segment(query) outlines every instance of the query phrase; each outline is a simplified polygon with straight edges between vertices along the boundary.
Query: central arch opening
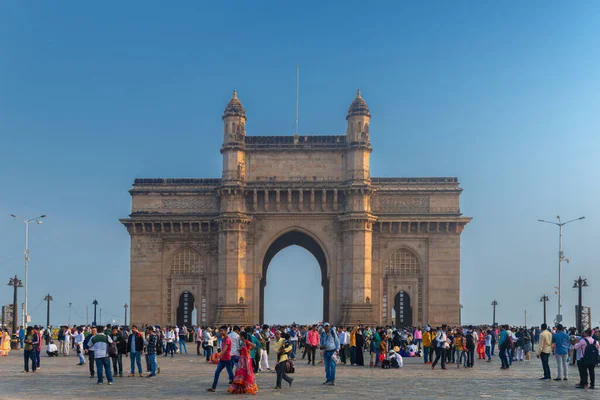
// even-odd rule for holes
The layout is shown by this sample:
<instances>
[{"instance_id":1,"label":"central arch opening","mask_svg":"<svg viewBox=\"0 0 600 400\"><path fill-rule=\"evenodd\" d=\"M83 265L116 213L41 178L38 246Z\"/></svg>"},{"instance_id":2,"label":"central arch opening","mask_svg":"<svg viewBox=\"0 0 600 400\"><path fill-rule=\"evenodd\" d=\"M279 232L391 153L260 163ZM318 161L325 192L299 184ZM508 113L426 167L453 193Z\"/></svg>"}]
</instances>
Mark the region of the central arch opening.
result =
<instances>
[{"instance_id":1,"label":"central arch opening","mask_svg":"<svg viewBox=\"0 0 600 400\"><path fill-rule=\"evenodd\" d=\"M291 231L282 235L272 243L265 255L263 262L263 273L260 285L260 324L265 323L265 288L267 284L268 269L275 256L281 251L291 246L298 246L308 251L316 260L320 268L320 279L323 292L323 301L322 316L324 321L329 319L328 310L329 306L328 302L329 296L329 282L327 276L327 265L325 253L319 244L311 237L305 233L298 231ZM290 271L286 268L285 272L288 276L279 282L286 287L288 296L298 302L302 303L302 298L313 293L316 288L312 287L308 288L300 288L304 292L299 292L293 287L294 283L294 274L302 273L302 266L298 264L299 271ZM284 321L287 315L282 315L280 319L267 322L276 323L291 323L292 321ZM312 321L296 321L299 323L308 323ZM295 315L288 315L287 318L295 318ZM269 282L269 283L277 286L278 282ZM291 249L291 255L298 254ZM284 258L280 261L286 262ZM286 261L291 264L293 262Z\"/></svg>"}]
</instances>

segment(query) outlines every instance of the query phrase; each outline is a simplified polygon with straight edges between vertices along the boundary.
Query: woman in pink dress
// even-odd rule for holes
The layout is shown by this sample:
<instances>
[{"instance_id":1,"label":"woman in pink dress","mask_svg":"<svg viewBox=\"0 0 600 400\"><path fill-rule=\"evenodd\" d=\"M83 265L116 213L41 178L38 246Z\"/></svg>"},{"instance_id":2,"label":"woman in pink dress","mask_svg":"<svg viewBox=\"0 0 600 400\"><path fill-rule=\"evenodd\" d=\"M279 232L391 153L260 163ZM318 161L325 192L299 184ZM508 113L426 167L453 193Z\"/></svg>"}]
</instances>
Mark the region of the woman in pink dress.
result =
<instances>
[{"instance_id":1,"label":"woman in pink dress","mask_svg":"<svg viewBox=\"0 0 600 400\"><path fill-rule=\"evenodd\" d=\"M252 361L250 358L250 351L256 346L249 340L246 332L242 331L240 334L240 339L245 343L241 346L239 359L233 382L228 389L229 392L235 394L245 394L250 393L255 395L258 391L258 387L256 383L252 365Z\"/></svg>"}]
</instances>

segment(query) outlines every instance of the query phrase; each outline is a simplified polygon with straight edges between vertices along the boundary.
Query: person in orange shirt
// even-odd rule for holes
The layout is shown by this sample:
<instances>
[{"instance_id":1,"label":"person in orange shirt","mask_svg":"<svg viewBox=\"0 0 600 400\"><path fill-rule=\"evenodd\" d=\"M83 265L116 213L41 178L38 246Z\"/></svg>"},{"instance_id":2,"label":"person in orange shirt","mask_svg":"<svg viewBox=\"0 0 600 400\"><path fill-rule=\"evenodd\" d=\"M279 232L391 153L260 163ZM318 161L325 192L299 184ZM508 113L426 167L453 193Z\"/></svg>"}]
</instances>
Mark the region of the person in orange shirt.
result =
<instances>
[{"instance_id":1,"label":"person in orange shirt","mask_svg":"<svg viewBox=\"0 0 600 400\"><path fill-rule=\"evenodd\" d=\"M320 336L317 330L317 325L313 325L311 329L307 332L306 344L308 348L307 352L308 354L308 364L312 364L315 367L316 355L316 350L320 345Z\"/></svg>"}]
</instances>

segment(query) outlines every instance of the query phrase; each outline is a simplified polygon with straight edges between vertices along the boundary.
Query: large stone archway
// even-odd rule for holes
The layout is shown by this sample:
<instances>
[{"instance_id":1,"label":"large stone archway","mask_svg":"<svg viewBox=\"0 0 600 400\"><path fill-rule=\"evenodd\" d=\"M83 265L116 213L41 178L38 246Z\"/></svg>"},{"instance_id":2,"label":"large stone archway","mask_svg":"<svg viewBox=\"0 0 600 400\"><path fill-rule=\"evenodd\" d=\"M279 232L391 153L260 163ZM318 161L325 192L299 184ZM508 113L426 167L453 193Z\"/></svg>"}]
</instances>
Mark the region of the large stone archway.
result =
<instances>
[{"instance_id":1,"label":"large stone archway","mask_svg":"<svg viewBox=\"0 0 600 400\"><path fill-rule=\"evenodd\" d=\"M370 110L359 92L348 109L346 134L326 136L246 136L246 110L235 93L223 113L222 176L217 179L136 179L131 190L132 214L122 221L131 236L131 289L130 310L132 323L176 323L176 306L182 289L194 294L200 325L260 323L264 318L264 290L269 262L278 251L292 244L304 247L317 258L322 272L321 286L324 293L323 317L336 324L389 324L396 290L405 290L411 300L413 323L458 324L460 296L460 234L470 219L461 215L459 204L461 190L457 178L372 178L370 171ZM401 260L409 253L397 253L398 249L408 249L419 264L418 271Z\"/></svg>"},{"instance_id":2,"label":"large stone archway","mask_svg":"<svg viewBox=\"0 0 600 400\"><path fill-rule=\"evenodd\" d=\"M319 264L321 272L321 283L323 290L323 321L329 321L329 280L327 272L327 258L321 245L312 237L308 233L295 229L282 234L270 245L265 254L262 265L262 277L260 281L260 305L259 320L260 324L264 324L264 318L265 298L264 291L267 284L267 270L274 256L280 251L290 246L295 245L299 246L305 249L313 255Z\"/></svg>"}]
</instances>

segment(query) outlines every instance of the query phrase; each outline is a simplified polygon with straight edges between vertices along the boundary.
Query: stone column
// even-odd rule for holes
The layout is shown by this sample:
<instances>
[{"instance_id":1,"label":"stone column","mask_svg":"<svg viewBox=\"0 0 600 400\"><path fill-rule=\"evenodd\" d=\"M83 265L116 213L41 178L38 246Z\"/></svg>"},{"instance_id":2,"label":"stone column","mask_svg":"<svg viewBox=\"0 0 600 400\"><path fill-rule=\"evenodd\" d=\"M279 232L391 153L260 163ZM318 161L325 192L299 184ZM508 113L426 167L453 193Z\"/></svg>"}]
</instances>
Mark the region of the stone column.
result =
<instances>
[{"instance_id":1,"label":"stone column","mask_svg":"<svg viewBox=\"0 0 600 400\"><path fill-rule=\"evenodd\" d=\"M366 213L362 215L346 215L341 218L343 251L342 255L343 293L341 312L341 324L346 325L356 324L359 320L364 324L374 325L377 319L373 312L371 287L372 271L372 225L375 219Z\"/></svg>"},{"instance_id":2,"label":"stone column","mask_svg":"<svg viewBox=\"0 0 600 400\"><path fill-rule=\"evenodd\" d=\"M248 312L245 300L247 296L246 291L253 289L246 287L247 280L246 276L248 272L246 256L247 238L250 219L238 216L234 217L223 216L218 219L219 226L218 241L219 250L218 261L219 276L218 281L218 297L215 320L215 325L249 324Z\"/></svg>"},{"instance_id":3,"label":"stone column","mask_svg":"<svg viewBox=\"0 0 600 400\"><path fill-rule=\"evenodd\" d=\"M220 198L220 213L216 220L218 227L218 269L217 300L214 323L218 325L245 324L249 323L247 306L245 300L251 289L252 283L248 284L246 277L248 270L246 263L247 257L247 251L248 229L252 219L246 214L246 205L245 200L246 190L242 184L226 185L220 187L218 191Z\"/></svg>"}]
</instances>

